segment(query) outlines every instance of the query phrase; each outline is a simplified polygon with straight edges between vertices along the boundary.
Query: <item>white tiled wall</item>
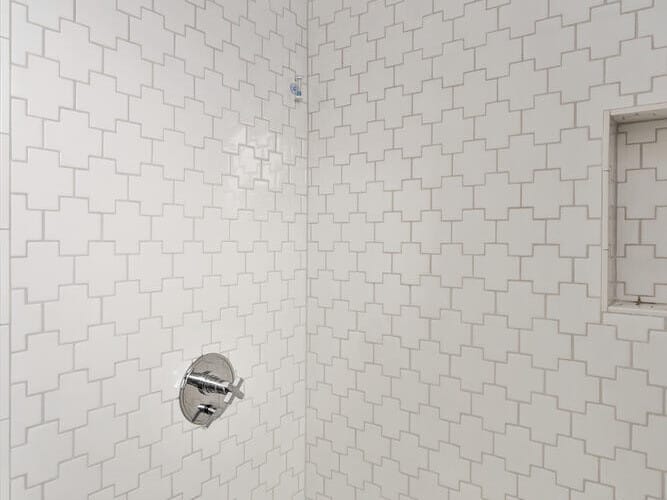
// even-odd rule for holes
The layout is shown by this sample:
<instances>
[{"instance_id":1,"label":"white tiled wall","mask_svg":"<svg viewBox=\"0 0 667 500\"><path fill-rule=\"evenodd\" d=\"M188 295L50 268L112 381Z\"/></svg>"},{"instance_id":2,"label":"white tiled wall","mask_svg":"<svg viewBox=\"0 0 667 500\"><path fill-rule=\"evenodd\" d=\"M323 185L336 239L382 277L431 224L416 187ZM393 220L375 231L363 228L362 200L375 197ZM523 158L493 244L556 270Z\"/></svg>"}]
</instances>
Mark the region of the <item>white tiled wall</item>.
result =
<instances>
[{"instance_id":1,"label":"white tiled wall","mask_svg":"<svg viewBox=\"0 0 667 500\"><path fill-rule=\"evenodd\" d=\"M648 500L666 497L665 406L667 335L663 318L610 314L600 317L602 110L667 101L667 3L663 0L471 0L311 0L309 27L310 103L309 302L307 498L316 499ZM654 138L644 148L660 147Z\"/></svg>"},{"instance_id":2,"label":"white tiled wall","mask_svg":"<svg viewBox=\"0 0 667 500\"><path fill-rule=\"evenodd\" d=\"M650 302L667 303L667 120L659 120L618 125L616 186L617 196L616 274L617 284L616 298L620 300Z\"/></svg>"},{"instance_id":3,"label":"white tiled wall","mask_svg":"<svg viewBox=\"0 0 667 500\"><path fill-rule=\"evenodd\" d=\"M667 3L663 0L310 0L17 0L0 4L0 499L24 500L349 499L656 500L667 496L665 318L600 313L601 143L603 109L667 101ZM226 352L247 381L247 397L207 432L183 423L174 386L192 358L208 350ZM295 104L287 89L296 74L305 74L308 47L307 103ZM640 148L662 144L658 136Z\"/></svg>"},{"instance_id":4,"label":"white tiled wall","mask_svg":"<svg viewBox=\"0 0 667 500\"><path fill-rule=\"evenodd\" d=\"M3 401L0 405L0 498L57 500L72 499L111 500L298 498L303 496L305 420L306 108L289 97L289 83L306 69L306 5L298 0L215 1L207 0L19 0L11 2L11 101L7 93L9 61L9 2L2 2L1 44L2 72L0 255L1 263L0 360ZM207 351L225 352L246 381L246 399L233 407L210 431L192 428L180 414L177 385L191 359ZM11 470L7 469L8 286L7 259L11 250ZM12 109L11 170L8 145L8 109ZM7 240L11 202L11 248ZM11 495L5 484L11 476Z\"/></svg>"}]
</instances>

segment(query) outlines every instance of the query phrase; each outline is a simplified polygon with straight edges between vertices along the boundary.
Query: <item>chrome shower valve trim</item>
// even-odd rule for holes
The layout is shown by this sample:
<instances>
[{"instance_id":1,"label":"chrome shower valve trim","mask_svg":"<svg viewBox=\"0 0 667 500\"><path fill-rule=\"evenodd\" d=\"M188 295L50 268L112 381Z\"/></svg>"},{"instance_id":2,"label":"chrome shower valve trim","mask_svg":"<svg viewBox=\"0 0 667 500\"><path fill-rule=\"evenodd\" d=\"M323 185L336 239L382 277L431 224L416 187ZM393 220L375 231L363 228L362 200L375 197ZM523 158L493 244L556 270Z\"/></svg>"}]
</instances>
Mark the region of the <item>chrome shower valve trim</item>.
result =
<instances>
[{"instance_id":1,"label":"chrome shower valve trim","mask_svg":"<svg viewBox=\"0 0 667 500\"><path fill-rule=\"evenodd\" d=\"M197 425L208 427L218 418L222 415L235 399L243 399L245 395L241 388L244 382L243 378L237 377L230 362L225 356L215 353L208 353L195 360L187 370L181 382L179 397L180 406L183 414L188 421Z\"/></svg>"}]
</instances>

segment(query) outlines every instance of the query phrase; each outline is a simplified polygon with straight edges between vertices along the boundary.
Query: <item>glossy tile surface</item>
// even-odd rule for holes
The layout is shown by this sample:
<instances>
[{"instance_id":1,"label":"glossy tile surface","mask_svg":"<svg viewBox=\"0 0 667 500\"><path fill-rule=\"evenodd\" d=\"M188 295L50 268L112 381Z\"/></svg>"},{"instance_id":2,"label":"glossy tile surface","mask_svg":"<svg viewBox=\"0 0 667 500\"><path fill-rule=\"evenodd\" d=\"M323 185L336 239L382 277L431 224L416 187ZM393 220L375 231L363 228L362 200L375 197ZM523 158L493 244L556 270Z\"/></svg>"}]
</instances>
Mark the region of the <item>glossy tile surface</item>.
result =
<instances>
[{"instance_id":1,"label":"glossy tile surface","mask_svg":"<svg viewBox=\"0 0 667 500\"><path fill-rule=\"evenodd\" d=\"M352 499L653 500L665 497L667 457L664 451L667 331L664 318L600 313L602 110L667 101L667 3L661 0L471 0L247 0L0 0L0 500ZM207 432L185 424L176 401L178 380L193 357L215 350L227 354L246 381L246 398ZM642 142L638 171L660 169L661 136ZM304 102L296 105L288 90L296 75L308 75ZM640 183L641 201L661 206L663 193ZM646 227L639 234L657 255L662 241Z\"/></svg>"},{"instance_id":2,"label":"glossy tile surface","mask_svg":"<svg viewBox=\"0 0 667 500\"><path fill-rule=\"evenodd\" d=\"M0 442L3 454L11 445L11 471L7 471L7 455L1 458L0 498L9 499L7 476L11 475L11 499L89 499L300 498L304 488L305 261L306 159L306 107L289 99L289 82L306 68L306 4L288 1L197 1L28 0L11 2L11 96L6 93L10 65L7 31L2 32L2 179L0 241L2 313L0 317L1 393L11 397L11 437L7 426L8 406L0 403ZM224 352L247 381L247 396L208 431L194 428L180 415L177 386L191 360L204 352ZM11 252L11 390L8 384L8 263ZM12 109L11 168L9 172L6 115ZM8 26L9 3L2 2L3 30ZM11 248L7 237L11 203Z\"/></svg>"},{"instance_id":3,"label":"glossy tile surface","mask_svg":"<svg viewBox=\"0 0 667 500\"><path fill-rule=\"evenodd\" d=\"M656 445L665 428L663 368L667 335L663 318L600 313L602 138L603 110L667 101L667 41L657 20L667 16L667 2L507 0L493 1L370 0L361 2L312 0L309 27L310 93L310 121L308 431L307 499L564 499L645 500L665 497L665 451ZM659 226L663 191L654 156L665 157L660 137L642 142L644 164L627 171L646 180L625 187L652 213L631 217L630 223ZM657 256L664 238L645 228L642 250ZM630 273L625 285L636 286L650 275Z\"/></svg>"}]
</instances>

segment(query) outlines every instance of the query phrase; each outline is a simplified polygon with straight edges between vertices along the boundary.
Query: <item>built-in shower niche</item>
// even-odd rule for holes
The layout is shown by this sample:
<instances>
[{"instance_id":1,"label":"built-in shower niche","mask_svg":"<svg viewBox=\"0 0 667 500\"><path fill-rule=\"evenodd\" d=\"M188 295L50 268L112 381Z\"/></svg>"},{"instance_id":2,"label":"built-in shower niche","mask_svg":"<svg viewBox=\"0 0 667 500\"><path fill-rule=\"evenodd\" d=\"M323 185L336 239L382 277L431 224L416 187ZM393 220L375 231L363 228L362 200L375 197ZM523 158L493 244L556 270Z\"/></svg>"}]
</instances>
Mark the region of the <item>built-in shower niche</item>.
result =
<instances>
[{"instance_id":1,"label":"built-in shower niche","mask_svg":"<svg viewBox=\"0 0 667 500\"><path fill-rule=\"evenodd\" d=\"M608 311L667 315L667 104L657 106L638 107L606 112L605 119L604 163L606 167L603 178L603 282L607 284L603 305Z\"/></svg>"}]
</instances>

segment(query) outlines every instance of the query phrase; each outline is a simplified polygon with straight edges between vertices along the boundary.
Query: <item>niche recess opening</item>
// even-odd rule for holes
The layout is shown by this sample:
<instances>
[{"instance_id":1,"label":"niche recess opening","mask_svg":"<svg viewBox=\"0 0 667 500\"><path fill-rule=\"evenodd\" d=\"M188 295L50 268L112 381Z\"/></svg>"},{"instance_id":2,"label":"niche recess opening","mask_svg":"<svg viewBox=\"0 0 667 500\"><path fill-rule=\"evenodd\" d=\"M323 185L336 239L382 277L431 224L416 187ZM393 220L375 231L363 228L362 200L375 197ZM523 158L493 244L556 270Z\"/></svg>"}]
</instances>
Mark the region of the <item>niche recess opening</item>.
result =
<instances>
[{"instance_id":1,"label":"niche recess opening","mask_svg":"<svg viewBox=\"0 0 667 500\"><path fill-rule=\"evenodd\" d=\"M642 106L609 111L605 112L603 174L602 260L603 308L607 311L640 314L667 315L667 103L659 105Z\"/></svg>"}]
</instances>

